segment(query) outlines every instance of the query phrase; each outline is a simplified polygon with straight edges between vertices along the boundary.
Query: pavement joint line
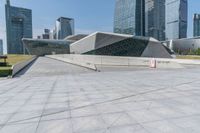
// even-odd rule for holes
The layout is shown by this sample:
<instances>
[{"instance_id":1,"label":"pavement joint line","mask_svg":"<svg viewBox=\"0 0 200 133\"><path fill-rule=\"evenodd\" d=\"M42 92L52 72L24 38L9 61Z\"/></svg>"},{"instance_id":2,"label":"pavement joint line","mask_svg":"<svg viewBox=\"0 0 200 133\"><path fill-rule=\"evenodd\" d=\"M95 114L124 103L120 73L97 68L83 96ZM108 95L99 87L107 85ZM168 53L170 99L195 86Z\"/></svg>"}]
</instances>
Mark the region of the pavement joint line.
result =
<instances>
[{"instance_id":1,"label":"pavement joint line","mask_svg":"<svg viewBox=\"0 0 200 133\"><path fill-rule=\"evenodd\" d=\"M109 103L120 100L127 99L131 97L135 97L136 96L148 94L153 92L162 91L163 89L166 90L172 87L165 87L157 89L144 92L143 92L136 94L131 95L124 97L122 97L118 98L105 101L97 103L95 103L87 105L81 106L74 108L71 109L71 111L78 110L84 108L90 107L91 106L98 105L102 104ZM11 122L9 122L9 124L12 123L16 123L24 121L33 119L41 117L44 117L52 115L61 113L70 111L68 110L63 110L61 111L60 111L53 113L43 115L32 117L25 119L20 120ZM199 81L200 80L195 80L193 81L187 82L175 85L174 87L173 85L173 89L175 87L181 86L187 84L191 84L191 83Z\"/></svg>"},{"instance_id":2,"label":"pavement joint line","mask_svg":"<svg viewBox=\"0 0 200 133\"><path fill-rule=\"evenodd\" d=\"M67 103L67 104L69 108L69 112L70 118L69 117L70 121L70 122L72 129L72 133L74 133L74 126L72 120L71 108L70 105L71 107L70 102L70 94L69 96L70 92L66 92L68 98ZM67 82L67 79L66 80ZM68 87L67 86L67 88L68 88Z\"/></svg>"},{"instance_id":3,"label":"pavement joint line","mask_svg":"<svg viewBox=\"0 0 200 133\"><path fill-rule=\"evenodd\" d=\"M23 103L25 104L23 104L19 107L18 108L15 112L11 114L9 118L7 119L5 123L1 125L0 130L1 130L8 124L6 123L10 123L8 122L11 118L12 119L13 116L16 115L21 108L22 106L26 105L31 98L32 98L35 93L32 93L30 97ZM24 91L24 90L28 88L26 87L20 91L20 93Z\"/></svg>"},{"instance_id":4,"label":"pavement joint line","mask_svg":"<svg viewBox=\"0 0 200 133\"><path fill-rule=\"evenodd\" d=\"M16 87L11 87L3 92L0 93L0 95L2 95L12 90L17 88L17 87L21 85L21 83L17 82L16 83L18 84L14 86ZM23 82L23 83L29 81L29 79L28 79L24 81Z\"/></svg>"},{"instance_id":5,"label":"pavement joint line","mask_svg":"<svg viewBox=\"0 0 200 133\"><path fill-rule=\"evenodd\" d=\"M142 122L142 124L146 124L151 123L164 121L171 120L175 120L187 118L191 117L195 117L200 116L200 112L199 114L188 115L175 117L166 118L158 119L159 120L154 120ZM9 123L5 125L21 125L33 123L38 123L38 121L29 121L31 122L17 123L11 123L13 124ZM45 122L57 120L59 121L60 120L68 120L71 118L69 117L67 118L53 119L47 120L43 120L40 122ZM83 117L72 117L75 118L84 118L89 116L85 116ZM132 125L138 125L136 123L134 124L129 124ZM0 124L0 129L1 127L1 126L4 124ZM97 115L91 115L94 116L99 116ZM111 114L110 112L109 114Z\"/></svg>"},{"instance_id":6,"label":"pavement joint line","mask_svg":"<svg viewBox=\"0 0 200 133\"><path fill-rule=\"evenodd\" d=\"M109 125L108 125L103 133L106 133L108 129L109 130L112 126L114 126L115 123L119 120L120 120L120 118L125 114L120 114L119 117L118 117Z\"/></svg>"},{"instance_id":7,"label":"pavement joint line","mask_svg":"<svg viewBox=\"0 0 200 133\"><path fill-rule=\"evenodd\" d=\"M57 120L70 120L71 118L75 119L80 118L92 117L97 116L100 114L95 115L97 114L93 115L89 115L81 116L72 117L60 118L55 118L54 120L54 118L46 120L41 120L41 122L45 122ZM38 121L28 121L28 122L14 123L6 124L9 125L18 125L32 123L38 123ZM105 113L101 115L104 115L115 114L122 113L126 113L124 112L113 112L109 113ZM4 124L0 124L0 126L2 125Z\"/></svg>"},{"instance_id":8,"label":"pavement joint line","mask_svg":"<svg viewBox=\"0 0 200 133\"><path fill-rule=\"evenodd\" d=\"M42 118L47 104L48 104L48 101L50 97L51 96L53 91L54 91L57 81L57 77L53 84L47 98L45 104L43 108L42 113L38 122L35 132L36 133L38 132L38 129Z\"/></svg>"},{"instance_id":9,"label":"pavement joint line","mask_svg":"<svg viewBox=\"0 0 200 133\"><path fill-rule=\"evenodd\" d=\"M2 106L9 101L13 99L16 95L11 97L10 97L2 103L1 102L0 107ZM25 86L24 89L23 89L16 93L17 94L21 93L23 91L28 87L30 86Z\"/></svg>"},{"instance_id":10,"label":"pavement joint line","mask_svg":"<svg viewBox=\"0 0 200 133\"><path fill-rule=\"evenodd\" d=\"M99 114L94 116L102 116L102 114L98 112L97 108L96 107L96 105L92 105L93 107L94 109L95 107L95 109L98 113ZM86 126L84 125L88 123L86 123L83 125L79 128L78 128L76 132L80 132L78 131L82 129L82 127ZM92 100L87 96L89 95L84 94L87 99L88 100ZM101 117L100 117L103 123L106 125L106 124L103 118ZM96 89L95 89L96 91L98 90ZM90 123L90 122L91 121L87 122ZM78 82L78 81L77 80L77 82ZM84 90L83 89L83 91L84 91Z\"/></svg>"}]
</instances>

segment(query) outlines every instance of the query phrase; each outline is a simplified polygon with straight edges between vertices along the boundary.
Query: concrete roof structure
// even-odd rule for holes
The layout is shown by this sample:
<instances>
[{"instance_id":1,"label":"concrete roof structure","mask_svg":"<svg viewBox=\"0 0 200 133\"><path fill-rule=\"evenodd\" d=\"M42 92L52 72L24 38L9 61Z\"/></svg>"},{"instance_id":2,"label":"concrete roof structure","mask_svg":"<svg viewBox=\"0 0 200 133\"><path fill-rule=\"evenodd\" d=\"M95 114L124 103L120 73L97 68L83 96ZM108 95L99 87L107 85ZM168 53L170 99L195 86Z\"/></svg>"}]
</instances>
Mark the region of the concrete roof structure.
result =
<instances>
[{"instance_id":1,"label":"concrete roof structure","mask_svg":"<svg viewBox=\"0 0 200 133\"><path fill-rule=\"evenodd\" d=\"M80 67L68 64L47 58L41 57L26 70L22 71L15 79L4 79L0 80L0 133L78 133L200 133L200 127L199 125L200 121L200 79L199 75L200 71L199 66L191 66L188 68L178 69L161 69L133 68L125 69L120 71L118 70L103 68L102 72L96 72Z\"/></svg>"},{"instance_id":2,"label":"concrete roof structure","mask_svg":"<svg viewBox=\"0 0 200 133\"><path fill-rule=\"evenodd\" d=\"M101 55L122 56L126 56L145 57L166 58L171 58L171 54L169 49L162 45L160 42L153 38L145 37L141 37L129 35L101 32L96 32L70 45L70 53L79 54L84 54Z\"/></svg>"},{"instance_id":3,"label":"concrete roof structure","mask_svg":"<svg viewBox=\"0 0 200 133\"><path fill-rule=\"evenodd\" d=\"M65 40L73 42L73 43L82 39L86 37L87 36L89 35L83 34L78 34L76 35L69 36L64 39Z\"/></svg>"}]
</instances>

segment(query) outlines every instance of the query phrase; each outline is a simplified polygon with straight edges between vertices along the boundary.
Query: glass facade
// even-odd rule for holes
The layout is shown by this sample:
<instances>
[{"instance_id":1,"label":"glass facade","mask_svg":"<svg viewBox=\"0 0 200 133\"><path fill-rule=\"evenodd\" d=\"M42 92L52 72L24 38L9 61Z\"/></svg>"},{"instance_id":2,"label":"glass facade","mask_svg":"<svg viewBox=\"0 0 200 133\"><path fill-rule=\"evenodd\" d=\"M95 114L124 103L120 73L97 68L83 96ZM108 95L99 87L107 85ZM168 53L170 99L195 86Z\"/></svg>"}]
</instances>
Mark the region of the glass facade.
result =
<instances>
[{"instance_id":1,"label":"glass facade","mask_svg":"<svg viewBox=\"0 0 200 133\"><path fill-rule=\"evenodd\" d=\"M69 44L70 46L71 42L66 41L62 40L48 40L32 39L25 39L24 37L23 42L25 47L28 53L28 54L33 55L43 56L43 55L60 54L69 54L70 52Z\"/></svg>"},{"instance_id":2,"label":"glass facade","mask_svg":"<svg viewBox=\"0 0 200 133\"><path fill-rule=\"evenodd\" d=\"M101 47L103 48L96 49L92 51L86 53L84 54L95 55L101 55L118 56L129 56L140 57L144 51L147 46L149 42L149 40L145 39L144 40L133 38L127 38L127 39L117 42L107 46Z\"/></svg>"},{"instance_id":3,"label":"glass facade","mask_svg":"<svg viewBox=\"0 0 200 133\"><path fill-rule=\"evenodd\" d=\"M61 17L62 18L57 19L56 24L56 29L55 27L56 33L56 39L63 39L68 36L73 35L74 35L74 19Z\"/></svg>"},{"instance_id":4,"label":"glass facade","mask_svg":"<svg viewBox=\"0 0 200 133\"><path fill-rule=\"evenodd\" d=\"M152 37L156 39L161 41L165 40L165 0L145 0L145 36Z\"/></svg>"},{"instance_id":5,"label":"glass facade","mask_svg":"<svg viewBox=\"0 0 200 133\"><path fill-rule=\"evenodd\" d=\"M3 40L0 39L0 55L3 55Z\"/></svg>"},{"instance_id":6,"label":"glass facade","mask_svg":"<svg viewBox=\"0 0 200 133\"><path fill-rule=\"evenodd\" d=\"M145 33L144 28L145 28L144 25L145 25L144 22L144 0L116 0L115 10L114 23L114 33L128 34L133 35L140 36L144 36Z\"/></svg>"},{"instance_id":7,"label":"glass facade","mask_svg":"<svg viewBox=\"0 0 200 133\"><path fill-rule=\"evenodd\" d=\"M193 33L194 37L199 36L200 36L200 14L195 14L193 20Z\"/></svg>"},{"instance_id":8,"label":"glass facade","mask_svg":"<svg viewBox=\"0 0 200 133\"><path fill-rule=\"evenodd\" d=\"M167 40L174 39L186 38L187 36L187 29L188 7L188 1L186 0L166 0L166 38Z\"/></svg>"},{"instance_id":9,"label":"glass facade","mask_svg":"<svg viewBox=\"0 0 200 133\"><path fill-rule=\"evenodd\" d=\"M21 8L10 6L10 4L9 0L7 0L7 4L5 5L6 21L7 42L7 53L10 54L23 54L25 51L22 42L22 38L32 38L32 11L28 9Z\"/></svg>"}]
</instances>

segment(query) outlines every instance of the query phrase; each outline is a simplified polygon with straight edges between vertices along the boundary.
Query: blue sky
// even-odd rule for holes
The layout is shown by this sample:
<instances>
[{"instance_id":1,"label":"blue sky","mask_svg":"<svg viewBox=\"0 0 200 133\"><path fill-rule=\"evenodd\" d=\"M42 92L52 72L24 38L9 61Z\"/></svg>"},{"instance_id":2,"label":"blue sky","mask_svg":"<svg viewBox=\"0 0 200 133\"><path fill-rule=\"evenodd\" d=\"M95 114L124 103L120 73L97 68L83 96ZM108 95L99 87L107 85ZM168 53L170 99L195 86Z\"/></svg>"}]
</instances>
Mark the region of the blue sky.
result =
<instances>
[{"instance_id":1,"label":"blue sky","mask_svg":"<svg viewBox=\"0 0 200 133\"><path fill-rule=\"evenodd\" d=\"M11 5L28 8L33 10L33 30L34 36L36 36L42 34L44 28L48 28L52 29L54 27L56 19L61 16L74 18L75 20L75 32L78 33L90 33L96 31L103 31L112 32L113 28L113 22L114 8L115 0L11 0ZM200 13L200 2L197 0L188 0L189 4L189 12L188 17L189 15L188 21L189 19L188 28L188 37L192 37L192 17L194 13ZM6 0L0 0L0 38L3 38L5 43L5 18L4 5Z\"/></svg>"}]
</instances>

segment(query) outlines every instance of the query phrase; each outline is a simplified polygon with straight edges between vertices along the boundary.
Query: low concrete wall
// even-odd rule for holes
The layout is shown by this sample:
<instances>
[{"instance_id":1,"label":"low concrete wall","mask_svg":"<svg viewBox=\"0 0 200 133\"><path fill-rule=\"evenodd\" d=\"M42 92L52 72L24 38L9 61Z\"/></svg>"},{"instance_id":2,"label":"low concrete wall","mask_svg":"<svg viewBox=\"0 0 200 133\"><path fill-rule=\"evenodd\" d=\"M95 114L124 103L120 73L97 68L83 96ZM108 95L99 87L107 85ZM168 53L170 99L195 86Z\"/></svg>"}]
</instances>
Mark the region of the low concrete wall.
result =
<instances>
[{"instance_id":1,"label":"low concrete wall","mask_svg":"<svg viewBox=\"0 0 200 133\"><path fill-rule=\"evenodd\" d=\"M177 59L176 62L181 64L188 65L200 65L200 60L196 60L182 59Z\"/></svg>"},{"instance_id":2,"label":"low concrete wall","mask_svg":"<svg viewBox=\"0 0 200 133\"><path fill-rule=\"evenodd\" d=\"M80 61L75 58L70 58L72 57L67 58L63 57L59 55L60 56L54 55L46 55L46 57L53 59L54 59L65 62L76 65L90 69L95 70L93 71L97 71L97 69L95 65L89 62L81 61Z\"/></svg>"},{"instance_id":3,"label":"low concrete wall","mask_svg":"<svg viewBox=\"0 0 200 133\"><path fill-rule=\"evenodd\" d=\"M69 55L52 55L48 56L48 57L56 59L70 63L86 67L94 66L96 69L96 66L123 66L127 67L132 66L145 67L149 67L150 65L150 61L153 59L151 58L131 57L123 57L109 56L105 56L87 55L77 55L71 54ZM183 68L182 65L181 65L173 59L165 59L157 58L156 61L156 67L159 68Z\"/></svg>"},{"instance_id":4,"label":"low concrete wall","mask_svg":"<svg viewBox=\"0 0 200 133\"><path fill-rule=\"evenodd\" d=\"M34 56L30 59L25 61L23 61L12 66L12 77L13 77L24 68L38 58L36 57L38 56Z\"/></svg>"}]
</instances>

